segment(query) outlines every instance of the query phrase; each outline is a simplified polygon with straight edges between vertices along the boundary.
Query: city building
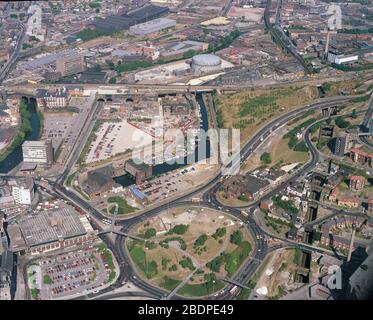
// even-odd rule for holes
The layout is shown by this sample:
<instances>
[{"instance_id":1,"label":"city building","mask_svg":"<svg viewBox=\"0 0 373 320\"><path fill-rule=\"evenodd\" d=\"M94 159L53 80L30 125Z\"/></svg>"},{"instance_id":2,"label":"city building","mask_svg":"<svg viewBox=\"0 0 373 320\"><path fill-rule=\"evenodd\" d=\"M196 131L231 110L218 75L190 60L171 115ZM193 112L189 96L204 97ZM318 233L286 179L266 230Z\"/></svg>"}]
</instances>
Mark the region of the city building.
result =
<instances>
[{"instance_id":1,"label":"city building","mask_svg":"<svg viewBox=\"0 0 373 320\"><path fill-rule=\"evenodd\" d=\"M161 18L157 19L156 19L145 22L140 24L134 25L129 28L129 32L134 35L146 35L151 33L156 32L169 28L175 27L176 25L176 21L171 19Z\"/></svg>"},{"instance_id":2,"label":"city building","mask_svg":"<svg viewBox=\"0 0 373 320\"><path fill-rule=\"evenodd\" d=\"M352 63L357 62L359 58L358 55L347 55L341 54L335 51L329 51L328 54L328 60L330 63L334 63L339 65L344 64Z\"/></svg>"},{"instance_id":3,"label":"city building","mask_svg":"<svg viewBox=\"0 0 373 320\"><path fill-rule=\"evenodd\" d=\"M364 165L366 164L371 167L373 166L373 153L369 153L361 149L356 148L352 148L350 151L350 156L353 161L360 164Z\"/></svg>"},{"instance_id":4,"label":"city building","mask_svg":"<svg viewBox=\"0 0 373 320\"><path fill-rule=\"evenodd\" d=\"M77 53L70 53L72 54L67 54L57 58L56 63L56 71L61 73L61 76L66 76L82 72L86 69L85 68L84 57L81 55Z\"/></svg>"},{"instance_id":5,"label":"city building","mask_svg":"<svg viewBox=\"0 0 373 320\"><path fill-rule=\"evenodd\" d=\"M217 56L213 54L197 54L199 55L195 55L192 59L192 69L196 74L213 72L221 70L221 65L222 63L221 59Z\"/></svg>"},{"instance_id":6,"label":"city building","mask_svg":"<svg viewBox=\"0 0 373 320\"><path fill-rule=\"evenodd\" d=\"M246 196L250 201L253 200L268 189L270 185L270 181L257 178L248 174L244 175L235 175L230 179L226 180L224 184L224 188L230 197L236 198L241 195L242 196Z\"/></svg>"},{"instance_id":7,"label":"city building","mask_svg":"<svg viewBox=\"0 0 373 320\"><path fill-rule=\"evenodd\" d=\"M151 177L152 175L152 166L148 165L144 163L139 164L134 161L134 160L131 159L127 161L125 165L125 169L130 175L136 179L136 184L140 184L144 182L146 179Z\"/></svg>"},{"instance_id":8,"label":"city building","mask_svg":"<svg viewBox=\"0 0 373 320\"><path fill-rule=\"evenodd\" d=\"M94 170L87 172L87 180L83 184L83 189L90 197L94 197L98 196L103 193L110 191L115 187L120 186L111 178L114 174L114 170L112 164L104 167Z\"/></svg>"},{"instance_id":9,"label":"city building","mask_svg":"<svg viewBox=\"0 0 373 320\"><path fill-rule=\"evenodd\" d=\"M349 179L349 186L350 190L360 190L364 188L367 182L366 178L362 176L351 176Z\"/></svg>"},{"instance_id":10,"label":"city building","mask_svg":"<svg viewBox=\"0 0 373 320\"><path fill-rule=\"evenodd\" d=\"M37 89L36 97L38 106L42 107L51 108L63 108L67 106L68 102L68 93L65 87L57 89L55 91L51 91L44 89Z\"/></svg>"},{"instance_id":11,"label":"city building","mask_svg":"<svg viewBox=\"0 0 373 320\"><path fill-rule=\"evenodd\" d=\"M347 153L348 147L348 134L347 134L344 131L335 138L335 141L333 153L338 156L342 156Z\"/></svg>"},{"instance_id":12,"label":"city building","mask_svg":"<svg viewBox=\"0 0 373 320\"><path fill-rule=\"evenodd\" d=\"M24 178L20 178L9 181L9 185L11 186L12 190L12 194L14 201L16 204L27 205L31 205L32 201L34 197L34 183L32 178L30 177L26 177Z\"/></svg>"},{"instance_id":13,"label":"city building","mask_svg":"<svg viewBox=\"0 0 373 320\"><path fill-rule=\"evenodd\" d=\"M24 162L42 164L52 164L53 160L53 152L52 141L48 139L49 140L37 141L25 141L22 146L23 160Z\"/></svg>"},{"instance_id":14,"label":"city building","mask_svg":"<svg viewBox=\"0 0 373 320\"><path fill-rule=\"evenodd\" d=\"M85 216L79 216L72 207L63 207L33 214L29 214L21 217L17 223L8 227L8 231L10 239L10 249L14 252L24 251L33 254L38 254L79 245L85 243L93 243L96 238L95 233L89 222Z\"/></svg>"},{"instance_id":15,"label":"city building","mask_svg":"<svg viewBox=\"0 0 373 320\"><path fill-rule=\"evenodd\" d=\"M350 208L358 208L360 205L360 199L356 197L343 197L338 199L338 205L343 206Z\"/></svg>"}]
</instances>

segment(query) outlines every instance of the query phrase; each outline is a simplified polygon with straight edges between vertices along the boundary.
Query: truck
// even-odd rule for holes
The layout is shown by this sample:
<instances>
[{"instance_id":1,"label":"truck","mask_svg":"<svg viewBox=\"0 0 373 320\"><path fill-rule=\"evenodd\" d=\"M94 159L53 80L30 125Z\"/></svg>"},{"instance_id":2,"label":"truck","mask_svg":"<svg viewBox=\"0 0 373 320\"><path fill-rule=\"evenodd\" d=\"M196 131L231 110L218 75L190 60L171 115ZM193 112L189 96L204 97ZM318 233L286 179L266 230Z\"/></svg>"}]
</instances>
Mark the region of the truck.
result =
<instances>
[{"instance_id":1,"label":"truck","mask_svg":"<svg viewBox=\"0 0 373 320\"><path fill-rule=\"evenodd\" d=\"M199 197L194 197L190 200L193 202L200 202L201 200L201 198Z\"/></svg>"}]
</instances>

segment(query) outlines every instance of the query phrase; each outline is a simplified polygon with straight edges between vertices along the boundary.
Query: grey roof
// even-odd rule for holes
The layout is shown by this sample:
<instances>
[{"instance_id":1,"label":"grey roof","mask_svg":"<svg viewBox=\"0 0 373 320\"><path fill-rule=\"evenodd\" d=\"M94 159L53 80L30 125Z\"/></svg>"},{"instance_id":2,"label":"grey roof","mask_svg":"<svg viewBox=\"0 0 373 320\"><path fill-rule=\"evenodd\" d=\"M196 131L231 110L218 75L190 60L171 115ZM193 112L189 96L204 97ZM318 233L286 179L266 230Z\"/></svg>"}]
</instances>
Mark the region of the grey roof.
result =
<instances>
[{"instance_id":1,"label":"grey roof","mask_svg":"<svg viewBox=\"0 0 373 320\"><path fill-rule=\"evenodd\" d=\"M57 241L60 239L66 239L86 234L86 231L79 218L78 214L70 208L60 208L60 209L28 215L21 218L19 224L23 238L29 247L36 246Z\"/></svg>"},{"instance_id":2,"label":"grey roof","mask_svg":"<svg viewBox=\"0 0 373 320\"><path fill-rule=\"evenodd\" d=\"M110 31L126 29L135 24L136 22L133 18L124 16L109 16L104 19L96 19L94 22L95 27L106 31Z\"/></svg>"},{"instance_id":3,"label":"grey roof","mask_svg":"<svg viewBox=\"0 0 373 320\"><path fill-rule=\"evenodd\" d=\"M138 22L141 22L146 21L165 13L169 11L169 8L167 7L158 6L154 5L148 5L131 11L126 15L134 19Z\"/></svg>"}]
</instances>

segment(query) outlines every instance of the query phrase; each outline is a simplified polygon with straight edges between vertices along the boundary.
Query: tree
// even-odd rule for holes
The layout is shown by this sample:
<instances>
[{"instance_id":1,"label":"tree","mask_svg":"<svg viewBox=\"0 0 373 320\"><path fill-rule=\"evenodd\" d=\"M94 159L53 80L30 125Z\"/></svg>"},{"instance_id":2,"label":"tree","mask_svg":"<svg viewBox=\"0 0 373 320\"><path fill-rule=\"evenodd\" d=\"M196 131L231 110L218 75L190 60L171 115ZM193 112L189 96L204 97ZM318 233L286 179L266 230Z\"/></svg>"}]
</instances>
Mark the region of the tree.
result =
<instances>
[{"instance_id":1,"label":"tree","mask_svg":"<svg viewBox=\"0 0 373 320\"><path fill-rule=\"evenodd\" d=\"M356 109L353 109L351 115L352 118L355 119L357 118L357 113Z\"/></svg>"},{"instance_id":2,"label":"tree","mask_svg":"<svg viewBox=\"0 0 373 320\"><path fill-rule=\"evenodd\" d=\"M97 64L97 65L94 66L93 70L96 72L100 72L102 70L101 66Z\"/></svg>"},{"instance_id":3,"label":"tree","mask_svg":"<svg viewBox=\"0 0 373 320\"><path fill-rule=\"evenodd\" d=\"M231 234L230 238L230 242L237 245L240 245L243 239L243 236L241 231L239 230L237 230Z\"/></svg>"},{"instance_id":4,"label":"tree","mask_svg":"<svg viewBox=\"0 0 373 320\"><path fill-rule=\"evenodd\" d=\"M144 235L147 239L152 237L156 235L156 229L152 228L150 228L146 230Z\"/></svg>"},{"instance_id":5,"label":"tree","mask_svg":"<svg viewBox=\"0 0 373 320\"><path fill-rule=\"evenodd\" d=\"M335 123L338 127L342 129L347 128L350 124L350 122L346 121L343 117L339 117L335 119Z\"/></svg>"},{"instance_id":6,"label":"tree","mask_svg":"<svg viewBox=\"0 0 373 320\"><path fill-rule=\"evenodd\" d=\"M266 152L265 152L261 155L260 159L263 163L268 164L272 163L271 162L271 157L270 153Z\"/></svg>"},{"instance_id":7,"label":"tree","mask_svg":"<svg viewBox=\"0 0 373 320\"><path fill-rule=\"evenodd\" d=\"M196 54L195 50L190 50L186 51L183 55L184 60L185 59L188 59L192 57Z\"/></svg>"},{"instance_id":8,"label":"tree","mask_svg":"<svg viewBox=\"0 0 373 320\"><path fill-rule=\"evenodd\" d=\"M187 231L188 227L188 225L181 224L179 225L174 226L174 228L172 229L174 233L181 235L185 233Z\"/></svg>"},{"instance_id":9,"label":"tree","mask_svg":"<svg viewBox=\"0 0 373 320\"><path fill-rule=\"evenodd\" d=\"M116 82L116 77L113 77L109 79L109 83L111 84L115 84Z\"/></svg>"}]
</instances>

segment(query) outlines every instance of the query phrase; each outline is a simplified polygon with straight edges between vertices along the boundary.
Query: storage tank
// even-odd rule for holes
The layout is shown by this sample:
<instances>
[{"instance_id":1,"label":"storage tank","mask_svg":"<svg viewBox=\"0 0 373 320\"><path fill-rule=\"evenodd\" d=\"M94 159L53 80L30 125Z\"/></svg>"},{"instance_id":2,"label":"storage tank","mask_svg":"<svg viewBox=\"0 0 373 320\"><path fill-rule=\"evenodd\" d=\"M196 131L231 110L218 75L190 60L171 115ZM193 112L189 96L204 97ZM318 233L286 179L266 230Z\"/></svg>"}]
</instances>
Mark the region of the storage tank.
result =
<instances>
[{"instance_id":1,"label":"storage tank","mask_svg":"<svg viewBox=\"0 0 373 320\"><path fill-rule=\"evenodd\" d=\"M197 54L199 55L195 55L192 59L192 68L195 73L205 73L217 71L221 69L221 65L222 63L220 57L217 56L213 54Z\"/></svg>"}]
</instances>

